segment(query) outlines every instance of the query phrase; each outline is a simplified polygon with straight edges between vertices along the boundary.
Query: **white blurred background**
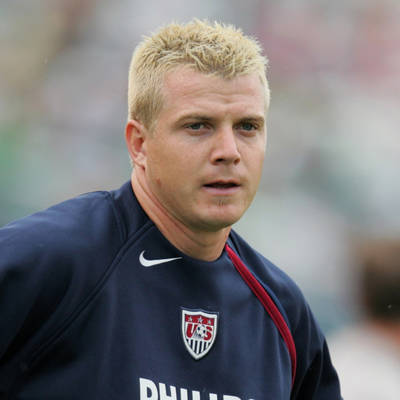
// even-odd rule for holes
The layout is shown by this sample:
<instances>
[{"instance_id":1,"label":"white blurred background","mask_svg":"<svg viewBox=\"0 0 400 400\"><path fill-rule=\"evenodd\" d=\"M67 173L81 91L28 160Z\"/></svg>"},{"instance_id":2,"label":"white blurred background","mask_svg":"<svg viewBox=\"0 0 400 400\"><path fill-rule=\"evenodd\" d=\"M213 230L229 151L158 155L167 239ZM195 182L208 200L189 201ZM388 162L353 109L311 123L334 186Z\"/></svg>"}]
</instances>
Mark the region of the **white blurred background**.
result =
<instances>
[{"instance_id":1,"label":"white blurred background","mask_svg":"<svg viewBox=\"0 0 400 400\"><path fill-rule=\"evenodd\" d=\"M201 0L146 0L1 0L0 8L0 225L81 193L99 189L114 189L130 178L130 167L123 136L126 117L127 72L132 51L142 36L173 20L186 21L193 17L214 19L241 27L245 33L258 36L270 61L269 76L272 92L272 101L268 124L268 151L261 188L254 204L236 228L254 246L293 277L306 294L325 332L329 334L360 317L356 298L357 286L349 256L353 241L360 234L400 236L400 195L399 172L400 148L400 2L396 0Z\"/></svg>"}]
</instances>

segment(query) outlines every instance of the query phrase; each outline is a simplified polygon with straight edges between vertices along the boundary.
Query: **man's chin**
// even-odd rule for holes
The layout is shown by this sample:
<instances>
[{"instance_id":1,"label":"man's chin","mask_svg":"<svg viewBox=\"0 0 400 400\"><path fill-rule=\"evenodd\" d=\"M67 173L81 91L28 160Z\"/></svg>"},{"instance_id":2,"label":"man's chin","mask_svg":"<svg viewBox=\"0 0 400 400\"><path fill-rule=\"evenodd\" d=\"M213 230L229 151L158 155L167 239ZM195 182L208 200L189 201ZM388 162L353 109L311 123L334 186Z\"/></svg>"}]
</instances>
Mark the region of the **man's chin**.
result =
<instances>
[{"instance_id":1,"label":"man's chin","mask_svg":"<svg viewBox=\"0 0 400 400\"><path fill-rule=\"evenodd\" d=\"M208 215L203 219L201 224L203 228L211 232L216 232L230 227L240 219L243 213L233 213L225 215L218 214L214 216L212 215Z\"/></svg>"}]
</instances>

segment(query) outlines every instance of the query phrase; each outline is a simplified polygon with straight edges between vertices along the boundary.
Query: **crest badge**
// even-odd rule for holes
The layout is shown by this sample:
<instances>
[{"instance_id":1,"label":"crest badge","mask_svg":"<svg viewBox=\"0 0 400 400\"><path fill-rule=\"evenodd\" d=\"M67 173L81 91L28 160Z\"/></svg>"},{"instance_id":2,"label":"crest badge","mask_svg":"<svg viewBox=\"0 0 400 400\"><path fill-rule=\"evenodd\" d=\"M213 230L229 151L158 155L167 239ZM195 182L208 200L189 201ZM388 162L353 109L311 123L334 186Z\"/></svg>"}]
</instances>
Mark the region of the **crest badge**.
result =
<instances>
[{"instance_id":1,"label":"crest badge","mask_svg":"<svg viewBox=\"0 0 400 400\"><path fill-rule=\"evenodd\" d=\"M210 350L214 343L216 337L217 331L218 313L211 313L198 310L190 310L182 308L181 321L182 319L182 329L183 341L186 348L193 358L197 360L205 356Z\"/></svg>"}]
</instances>

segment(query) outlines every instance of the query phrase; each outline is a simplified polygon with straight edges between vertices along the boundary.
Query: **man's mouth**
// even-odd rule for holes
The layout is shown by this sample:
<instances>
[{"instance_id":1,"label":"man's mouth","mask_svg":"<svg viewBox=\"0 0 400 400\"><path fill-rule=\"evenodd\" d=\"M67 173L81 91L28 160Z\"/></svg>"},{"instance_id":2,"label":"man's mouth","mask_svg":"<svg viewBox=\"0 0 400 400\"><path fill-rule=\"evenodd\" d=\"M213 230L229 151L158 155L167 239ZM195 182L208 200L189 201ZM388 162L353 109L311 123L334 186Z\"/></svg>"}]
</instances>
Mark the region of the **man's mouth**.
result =
<instances>
[{"instance_id":1,"label":"man's mouth","mask_svg":"<svg viewBox=\"0 0 400 400\"><path fill-rule=\"evenodd\" d=\"M233 181L216 181L204 185L205 187L217 189L228 189L238 187L239 185L237 182Z\"/></svg>"}]
</instances>

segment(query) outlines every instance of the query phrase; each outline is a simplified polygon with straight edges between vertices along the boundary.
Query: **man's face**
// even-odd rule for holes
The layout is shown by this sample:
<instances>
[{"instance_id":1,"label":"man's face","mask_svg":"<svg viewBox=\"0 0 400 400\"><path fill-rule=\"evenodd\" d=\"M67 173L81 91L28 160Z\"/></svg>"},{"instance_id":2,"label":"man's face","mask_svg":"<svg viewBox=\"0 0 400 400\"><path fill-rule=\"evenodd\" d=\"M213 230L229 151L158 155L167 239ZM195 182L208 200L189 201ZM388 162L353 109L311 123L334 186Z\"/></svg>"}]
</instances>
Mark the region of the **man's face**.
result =
<instances>
[{"instance_id":1,"label":"man's face","mask_svg":"<svg viewBox=\"0 0 400 400\"><path fill-rule=\"evenodd\" d=\"M256 192L261 175L266 143L264 89L257 74L246 75L227 80L220 77L210 76L185 68L178 68L166 75L163 88L164 104L152 133L147 132L143 147L145 156L143 164L146 182L151 192L168 214L195 232L216 231L231 225L241 217L250 204Z\"/></svg>"}]
</instances>

